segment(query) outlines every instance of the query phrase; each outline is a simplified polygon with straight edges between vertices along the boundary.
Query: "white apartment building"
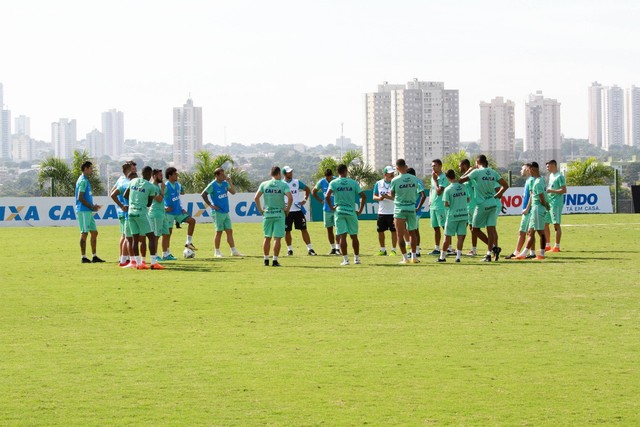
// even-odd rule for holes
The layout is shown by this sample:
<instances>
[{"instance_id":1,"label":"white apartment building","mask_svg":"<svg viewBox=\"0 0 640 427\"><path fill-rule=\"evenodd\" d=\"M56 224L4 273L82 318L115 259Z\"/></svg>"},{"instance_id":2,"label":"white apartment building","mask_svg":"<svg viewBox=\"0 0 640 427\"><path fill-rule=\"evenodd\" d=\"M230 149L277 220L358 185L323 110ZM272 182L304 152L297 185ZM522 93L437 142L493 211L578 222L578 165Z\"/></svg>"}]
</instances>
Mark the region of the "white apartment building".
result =
<instances>
[{"instance_id":1,"label":"white apartment building","mask_svg":"<svg viewBox=\"0 0 640 427\"><path fill-rule=\"evenodd\" d=\"M626 144L630 146L640 147L640 88L632 85L626 92L626 112L625 116Z\"/></svg>"},{"instance_id":2,"label":"white apartment building","mask_svg":"<svg viewBox=\"0 0 640 427\"><path fill-rule=\"evenodd\" d=\"M561 133L560 103L554 99L544 98L541 91L537 91L536 94L531 94L528 101L525 105L525 110L526 130L524 142L524 154L527 161L536 161L542 164L549 160L554 159L559 161L562 138Z\"/></svg>"},{"instance_id":3,"label":"white apartment building","mask_svg":"<svg viewBox=\"0 0 640 427\"><path fill-rule=\"evenodd\" d=\"M492 157L499 166L505 167L515 160L515 103L509 100L505 101L503 97L496 97L490 102L480 102L481 126L481 146L484 153Z\"/></svg>"},{"instance_id":4,"label":"white apartment building","mask_svg":"<svg viewBox=\"0 0 640 427\"><path fill-rule=\"evenodd\" d=\"M192 169L195 164L195 153L202 150L203 144L202 119L202 107L195 107L190 97L182 107L175 107L173 110L173 125L174 145L173 149L174 155L174 166L179 169L186 170Z\"/></svg>"},{"instance_id":5,"label":"white apartment building","mask_svg":"<svg viewBox=\"0 0 640 427\"><path fill-rule=\"evenodd\" d=\"M112 160L118 160L123 151L124 143L124 119L123 112L112 109L102 113L102 132L104 140L105 152Z\"/></svg>"},{"instance_id":6,"label":"white apartment building","mask_svg":"<svg viewBox=\"0 0 640 427\"><path fill-rule=\"evenodd\" d=\"M0 85L0 159L11 160L12 155L11 140L11 112L4 109L3 88L2 82Z\"/></svg>"},{"instance_id":7,"label":"white apartment building","mask_svg":"<svg viewBox=\"0 0 640 427\"><path fill-rule=\"evenodd\" d=\"M53 122L51 126L52 135L51 140L54 150L54 156L63 159L71 159L73 156L73 151L77 143L77 139L76 120L70 120L62 117L58 122Z\"/></svg>"},{"instance_id":8,"label":"white apartment building","mask_svg":"<svg viewBox=\"0 0 640 427\"><path fill-rule=\"evenodd\" d=\"M404 158L409 166L414 168L418 176L422 177L430 173L432 160L443 157L458 150L459 142L459 99L458 90L446 90L443 82L425 82L415 79L404 85L390 84L386 82L378 86L378 92L365 94L366 139L363 152L366 162L375 169L381 169L387 165L393 165L398 158Z\"/></svg>"},{"instance_id":9,"label":"white apartment building","mask_svg":"<svg viewBox=\"0 0 640 427\"><path fill-rule=\"evenodd\" d=\"M602 99L602 85L597 82L593 82L591 87L588 88L588 112L589 134L589 143L594 146L599 148L603 148L603 122Z\"/></svg>"},{"instance_id":10,"label":"white apartment building","mask_svg":"<svg viewBox=\"0 0 640 427\"><path fill-rule=\"evenodd\" d=\"M14 119L15 128L14 133L18 135L23 135L30 136L30 118L24 115L20 115Z\"/></svg>"},{"instance_id":11,"label":"white apartment building","mask_svg":"<svg viewBox=\"0 0 640 427\"><path fill-rule=\"evenodd\" d=\"M86 135L86 143L87 151L91 157L95 158L96 160L106 155L106 149L104 139L104 134L96 129L95 129Z\"/></svg>"},{"instance_id":12,"label":"white apartment building","mask_svg":"<svg viewBox=\"0 0 640 427\"><path fill-rule=\"evenodd\" d=\"M12 153L13 161L17 162L30 161L34 160L34 142L32 138L25 134L17 133L12 136Z\"/></svg>"},{"instance_id":13,"label":"white apartment building","mask_svg":"<svg viewBox=\"0 0 640 427\"><path fill-rule=\"evenodd\" d=\"M602 98L603 120L602 131L603 139L602 148L608 151L610 146L615 145L623 145L625 142L624 119L624 92L622 88L615 85L610 87L604 87L602 93Z\"/></svg>"}]
</instances>

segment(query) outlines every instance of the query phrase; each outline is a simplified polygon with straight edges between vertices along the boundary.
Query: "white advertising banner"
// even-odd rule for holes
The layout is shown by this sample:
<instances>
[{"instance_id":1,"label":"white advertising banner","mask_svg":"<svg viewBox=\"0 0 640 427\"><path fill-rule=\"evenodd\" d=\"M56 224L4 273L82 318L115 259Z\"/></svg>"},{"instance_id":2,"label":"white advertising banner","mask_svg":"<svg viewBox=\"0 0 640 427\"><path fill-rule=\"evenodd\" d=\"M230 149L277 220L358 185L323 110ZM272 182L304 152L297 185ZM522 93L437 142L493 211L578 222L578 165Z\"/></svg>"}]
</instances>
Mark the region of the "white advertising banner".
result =
<instances>
[{"instance_id":1,"label":"white advertising banner","mask_svg":"<svg viewBox=\"0 0 640 427\"><path fill-rule=\"evenodd\" d=\"M63 197L53 198L49 197L15 198L0 198L0 227L49 226L76 226L75 202L73 197ZM609 189L606 185L592 187L568 187L568 191L565 197L564 214L579 213L613 213L613 208ZM230 207L230 215L232 222L260 222L262 218L259 214L253 200L254 193L238 193L229 197ZM183 208L189 212L199 223L208 223L212 221L209 211L199 194L189 194L181 196ZM109 197L94 197L94 202L103 207L94 215L98 225L116 225L118 222L116 206ZM521 215L524 188L517 187L508 189L502 199L503 205L506 209L506 215Z\"/></svg>"}]
</instances>

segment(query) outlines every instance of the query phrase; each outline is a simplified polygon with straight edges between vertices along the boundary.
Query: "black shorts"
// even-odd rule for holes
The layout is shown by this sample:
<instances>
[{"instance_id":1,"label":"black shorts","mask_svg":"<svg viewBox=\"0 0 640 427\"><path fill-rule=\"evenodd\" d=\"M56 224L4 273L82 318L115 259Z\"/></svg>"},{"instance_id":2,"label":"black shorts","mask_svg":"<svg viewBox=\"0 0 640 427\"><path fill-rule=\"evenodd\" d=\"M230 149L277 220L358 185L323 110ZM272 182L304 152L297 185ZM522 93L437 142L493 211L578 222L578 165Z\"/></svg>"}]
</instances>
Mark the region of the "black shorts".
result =
<instances>
[{"instance_id":1,"label":"black shorts","mask_svg":"<svg viewBox=\"0 0 640 427\"><path fill-rule=\"evenodd\" d=\"M387 215L378 215L377 224L377 232L383 232L388 230L392 232L396 232L394 221L394 217L392 213Z\"/></svg>"},{"instance_id":2,"label":"black shorts","mask_svg":"<svg viewBox=\"0 0 640 427\"><path fill-rule=\"evenodd\" d=\"M294 212L289 212L285 220L285 231L290 232L292 229L292 225L295 225L295 229L300 230L306 230L307 228L306 222L306 218L302 211L296 211Z\"/></svg>"}]
</instances>

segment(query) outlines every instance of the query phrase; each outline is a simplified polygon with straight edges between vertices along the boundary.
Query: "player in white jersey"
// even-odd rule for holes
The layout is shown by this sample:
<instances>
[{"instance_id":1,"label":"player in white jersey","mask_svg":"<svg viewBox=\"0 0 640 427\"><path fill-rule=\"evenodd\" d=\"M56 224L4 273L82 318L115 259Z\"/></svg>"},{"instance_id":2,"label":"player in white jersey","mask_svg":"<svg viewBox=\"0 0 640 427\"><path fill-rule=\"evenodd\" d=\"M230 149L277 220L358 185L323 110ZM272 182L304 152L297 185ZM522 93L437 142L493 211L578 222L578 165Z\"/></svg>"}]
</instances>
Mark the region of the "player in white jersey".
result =
<instances>
[{"instance_id":1,"label":"player in white jersey","mask_svg":"<svg viewBox=\"0 0 640 427\"><path fill-rule=\"evenodd\" d=\"M285 220L285 240L287 247L287 255L293 255L292 239L291 232L293 228L300 230L303 240L307 247L308 254L312 256L317 255L312 246L306 223L306 210L305 206L310 195L310 189L302 181L293 178L293 169L289 166L285 166L282 170L284 176L283 180L289 187L291 195L293 199L293 203ZM300 191L304 191L304 197L301 197Z\"/></svg>"}]
</instances>

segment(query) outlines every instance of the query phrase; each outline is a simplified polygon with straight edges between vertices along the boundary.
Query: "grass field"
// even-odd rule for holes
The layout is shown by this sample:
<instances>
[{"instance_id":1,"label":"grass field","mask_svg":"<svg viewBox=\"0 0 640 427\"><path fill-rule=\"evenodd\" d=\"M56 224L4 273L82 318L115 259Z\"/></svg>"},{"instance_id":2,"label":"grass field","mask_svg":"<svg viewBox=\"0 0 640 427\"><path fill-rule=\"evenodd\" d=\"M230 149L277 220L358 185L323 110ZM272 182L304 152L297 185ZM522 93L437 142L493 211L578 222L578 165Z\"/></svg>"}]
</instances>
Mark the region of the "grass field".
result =
<instances>
[{"instance_id":1,"label":"grass field","mask_svg":"<svg viewBox=\"0 0 640 427\"><path fill-rule=\"evenodd\" d=\"M565 215L563 252L549 255L546 261L504 261L483 265L478 257L441 265L425 255L419 265L398 266L399 257L375 257L377 242L374 222L361 222L363 265L339 267L340 257L308 257L298 233L294 234L295 257L281 256L282 269L262 266L260 224L235 224L236 242L246 258L213 259L211 224L197 226L194 242L199 248L197 259L166 263L166 271L131 271L117 268L117 228L101 227L98 253L110 263L83 266L79 261L77 228L1 229L0 342L0 425L402 425L640 425L640 215ZM505 254L513 249L519 218L502 218L499 230ZM314 222L309 228L316 250L323 255L329 251L323 228ZM422 222L423 248L432 246L432 232ZM174 252L184 241L184 228L174 238Z\"/></svg>"}]
</instances>

